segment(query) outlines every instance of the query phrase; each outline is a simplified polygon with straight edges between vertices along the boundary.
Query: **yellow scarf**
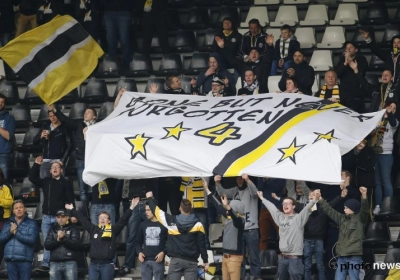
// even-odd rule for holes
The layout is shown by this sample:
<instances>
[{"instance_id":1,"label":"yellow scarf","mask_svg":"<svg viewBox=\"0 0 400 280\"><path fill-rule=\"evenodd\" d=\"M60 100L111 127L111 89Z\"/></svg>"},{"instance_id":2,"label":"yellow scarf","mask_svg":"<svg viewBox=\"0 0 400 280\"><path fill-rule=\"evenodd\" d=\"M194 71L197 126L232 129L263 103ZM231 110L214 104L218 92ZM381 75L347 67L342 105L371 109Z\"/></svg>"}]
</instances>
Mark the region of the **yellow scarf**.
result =
<instances>
[{"instance_id":1,"label":"yellow scarf","mask_svg":"<svg viewBox=\"0 0 400 280\"><path fill-rule=\"evenodd\" d=\"M97 198L101 199L101 196L104 195L108 195L109 193L108 186L107 188L107 183L104 181L98 183L98 187L99 197Z\"/></svg>"},{"instance_id":2,"label":"yellow scarf","mask_svg":"<svg viewBox=\"0 0 400 280\"><path fill-rule=\"evenodd\" d=\"M340 95L338 83L337 85L336 83L332 90L332 98L334 98L338 100L339 103L340 101ZM327 89L327 85L325 84L321 89L320 93L319 98L324 99L325 99L325 94Z\"/></svg>"},{"instance_id":3,"label":"yellow scarf","mask_svg":"<svg viewBox=\"0 0 400 280\"><path fill-rule=\"evenodd\" d=\"M231 30L223 30L223 34L227 37L232 34L233 31Z\"/></svg>"},{"instance_id":4,"label":"yellow scarf","mask_svg":"<svg viewBox=\"0 0 400 280\"><path fill-rule=\"evenodd\" d=\"M112 235L112 226L109 224L107 224L107 225L103 227L100 224L98 225L103 231L101 238L104 239L111 239Z\"/></svg>"},{"instance_id":5,"label":"yellow scarf","mask_svg":"<svg viewBox=\"0 0 400 280\"><path fill-rule=\"evenodd\" d=\"M152 6L153 0L146 0L144 7L144 11L146 12L150 12L152 8Z\"/></svg>"}]
</instances>

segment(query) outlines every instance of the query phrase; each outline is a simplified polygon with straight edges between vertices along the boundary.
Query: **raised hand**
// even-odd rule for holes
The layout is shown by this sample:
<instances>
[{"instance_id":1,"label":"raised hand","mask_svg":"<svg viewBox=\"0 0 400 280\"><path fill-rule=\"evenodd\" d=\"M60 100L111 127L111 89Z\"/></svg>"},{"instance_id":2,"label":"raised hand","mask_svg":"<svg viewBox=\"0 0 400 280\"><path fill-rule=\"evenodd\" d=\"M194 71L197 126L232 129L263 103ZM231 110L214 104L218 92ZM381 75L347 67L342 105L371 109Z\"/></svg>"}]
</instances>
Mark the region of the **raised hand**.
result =
<instances>
[{"instance_id":1,"label":"raised hand","mask_svg":"<svg viewBox=\"0 0 400 280\"><path fill-rule=\"evenodd\" d=\"M151 84L149 89L150 93L157 93L158 89L158 88L157 84L153 83Z\"/></svg>"},{"instance_id":2,"label":"raised hand","mask_svg":"<svg viewBox=\"0 0 400 280\"><path fill-rule=\"evenodd\" d=\"M42 156L38 156L37 158L36 156L35 163L36 163L40 165L42 164L42 160L43 160Z\"/></svg>"},{"instance_id":3,"label":"raised hand","mask_svg":"<svg viewBox=\"0 0 400 280\"><path fill-rule=\"evenodd\" d=\"M245 181L249 180L249 178L247 174L243 174L242 177Z\"/></svg>"},{"instance_id":4,"label":"raised hand","mask_svg":"<svg viewBox=\"0 0 400 280\"><path fill-rule=\"evenodd\" d=\"M261 201L264 197L263 196L263 192L262 191L258 191L257 194L260 200L261 198Z\"/></svg>"},{"instance_id":5,"label":"raised hand","mask_svg":"<svg viewBox=\"0 0 400 280\"><path fill-rule=\"evenodd\" d=\"M272 34L268 34L265 39L265 42L270 46L272 46L274 42L274 36Z\"/></svg>"},{"instance_id":6,"label":"raised hand","mask_svg":"<svg viewBox=\"0 0 400 280\"><path fill-rule=\"evenodd\" d=\"M360 33L364 39L368 39L369 37L369 32L363 30L359 30Z\"/></svg>"},{"instance_id":7,"label":"raised hand","mask_svg":"<svg viewBox=\"0 0 400 280\"><path fill-rule=\"evenodd\" d=\"M74 204L65 204L65 209L70 210L72 210L74 208L73 205Z\"/></svg>"},{"instance_id":8,"label":"raised hand","mask_svg":"<svg viewBox=\"0 0 400 280\"><path fill-rule=\"evenodd\" d=\"M216 39L217 44L220 48L224 48L224 40L219 37L220 36L215 36L215 41Z\"/></svg>"},{"instance_id":9,"label":"raised hand","mask_svg":"<svg viewBox=\"0 0 400 280\"><path fill-rule=\"evenodd\" d=\"M131 205L130 209L132 210L136 207L140 200L140 199L141 198L137 197L131 201Z\"/></svg>"},{"instance_id":10,"label":"raised hand","mask_svg":"<svg viewBox=\"0 0 400 280\"><path fill-rule=\"evenodd\" d=\"M359 190L363 198L366 198L367 196L367 188L362 186L359 188Z\"/></svg>"},{"instance_id":11,"label":"raised hand","mask_svg":"<svg viewBox=\"0 0 400 280\"><path fill-rule=\"evenodd\" d=\"M221 175L216 175L215 177L214 175L214 180L216 184L220 184L222 177Z\"/></svg>"}]
</instances>

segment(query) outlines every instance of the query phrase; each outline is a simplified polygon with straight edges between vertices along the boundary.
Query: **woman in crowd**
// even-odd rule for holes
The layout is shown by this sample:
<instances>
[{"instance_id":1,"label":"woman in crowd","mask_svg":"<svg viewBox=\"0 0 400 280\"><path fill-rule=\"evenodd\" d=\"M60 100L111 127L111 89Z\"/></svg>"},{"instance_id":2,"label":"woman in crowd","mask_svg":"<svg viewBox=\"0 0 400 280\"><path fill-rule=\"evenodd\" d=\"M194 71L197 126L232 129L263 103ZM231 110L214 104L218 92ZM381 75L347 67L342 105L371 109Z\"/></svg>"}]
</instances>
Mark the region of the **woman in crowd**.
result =
<instances>
[{"instance_id":1,"label":"woman in crowd","mask_svg":"<svg viewBox=\"0 0 400 280\"><path fill-rule=\"evenodd\" d=\"M290 77L286 79L286 87L285 91L281 92L282 91L278 91L278 93L295 93L302 94L304 93L300 91L297 86L297 82L294 78L290 78Z\"/></svg>"}]
</instances>

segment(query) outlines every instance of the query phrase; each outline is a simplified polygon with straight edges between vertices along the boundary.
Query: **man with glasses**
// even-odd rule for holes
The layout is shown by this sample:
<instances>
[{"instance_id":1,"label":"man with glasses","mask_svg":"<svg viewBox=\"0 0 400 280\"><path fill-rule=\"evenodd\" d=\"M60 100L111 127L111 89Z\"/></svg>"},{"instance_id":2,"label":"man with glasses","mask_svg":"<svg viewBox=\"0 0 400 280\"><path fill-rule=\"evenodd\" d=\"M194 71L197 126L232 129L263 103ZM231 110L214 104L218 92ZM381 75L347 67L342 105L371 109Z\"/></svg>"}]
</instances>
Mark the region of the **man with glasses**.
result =
<instances>
[{"instance_id":1,"label":"man with glasses","mask_svg":"<svg viewBox=\"0 0 400 280\"><path fill-rule=\"evenodd\" d=\"M42 218L41 230L43 235L43 239L46 240L48 232L53 224L57 222L56 218L56 214L59 209L64 208L64 204L70 204L74 203L74 195L72 182L63 176L62 175L62 164L58 162L53 162L50 169L51 177L40 178L40 166L43 160L41 156L40 156L35 159L35 161L29 173L29 180L40 188L42 188L44 197L43 199L42 210L43 217ZM36 270L48 272L49 270L49 266L50 252L45 249L42 264L42 266ZM76 218L72 216L71 221L76 223Z\"/></svg>"},{"instance_id":2,"label":"man with glasses","mask_svg":"<svg viewBox=\"0 0 400 280\"><path fill-rule=\"evenodd\" d=\"M54 224L49 231L44 244L45 249L50 251L50 280L56 280L60 279L71 280L78 280L76 256L80 246L80 231L74 224L69 222L69 213L64 209L57 210L56 217L57 223Z\"/></svg>"}]
</instances>

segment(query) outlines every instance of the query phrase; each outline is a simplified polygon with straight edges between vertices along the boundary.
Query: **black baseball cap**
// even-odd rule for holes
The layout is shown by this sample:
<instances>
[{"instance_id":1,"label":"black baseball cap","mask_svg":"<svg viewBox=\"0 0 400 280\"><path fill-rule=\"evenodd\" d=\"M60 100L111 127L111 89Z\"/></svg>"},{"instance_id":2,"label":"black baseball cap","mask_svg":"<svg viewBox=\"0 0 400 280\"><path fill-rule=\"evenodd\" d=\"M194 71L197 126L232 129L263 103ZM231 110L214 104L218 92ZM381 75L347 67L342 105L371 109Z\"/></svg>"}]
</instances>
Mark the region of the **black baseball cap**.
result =
<instances>
[{"instance_id":1,"label":"black baseball cap","mask_svg":"<svg viewBox=\"0 0 400 280\"><path fill-rule=\"evenodd\" d=\"M69 216L68 212L64 209L61 209L57 211L56 216Z\"/></svg>"}]
</instances>

